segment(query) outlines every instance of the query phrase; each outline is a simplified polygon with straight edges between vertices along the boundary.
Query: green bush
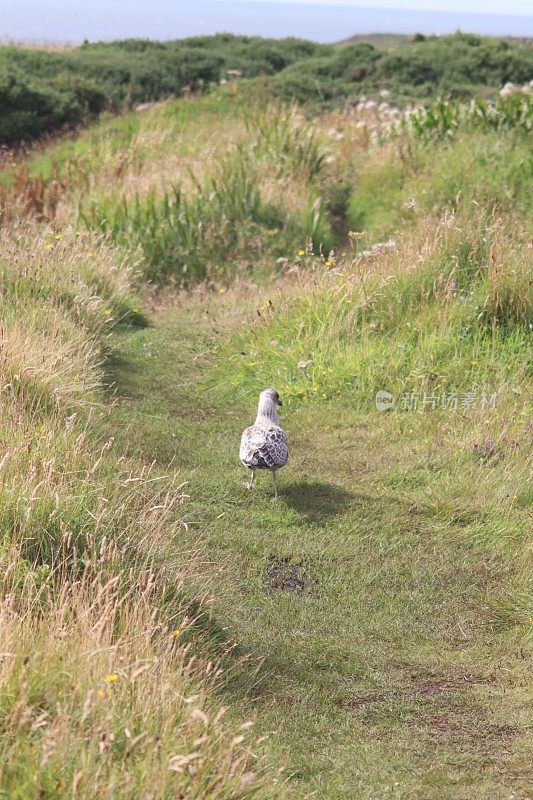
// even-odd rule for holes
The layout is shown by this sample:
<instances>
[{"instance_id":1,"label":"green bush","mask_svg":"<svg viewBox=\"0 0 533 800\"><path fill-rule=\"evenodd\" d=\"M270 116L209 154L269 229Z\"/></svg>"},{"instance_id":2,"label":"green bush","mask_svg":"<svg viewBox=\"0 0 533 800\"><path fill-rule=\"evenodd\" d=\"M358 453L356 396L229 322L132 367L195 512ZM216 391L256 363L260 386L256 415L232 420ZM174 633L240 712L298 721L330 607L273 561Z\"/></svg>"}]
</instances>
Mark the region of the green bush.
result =
<instances>
[{"instance_id":1,"label":"green bush","mask_svg":"<svg viewBox=\"0 0 533 800\"><path fill-rule=\"evenodd\" d=\"M328 106L365 94L375 94L385 88L390 91L395 102L401 104L407 100L426 99L440 95L462 98L472 97L483 91L498 89L506 82L523 83L533 77L533 49L515 45L503 40L485 38L462 34L440 37L416 38L389 53L378 50L367 44L350 45L288 67L275 78L274 85L277 92L285 99L316 103Z\"/></svg>"},{"instance_id":2,"label":"green bush","mask_svg":"<svg viewBox=\"0 0 533 800\"><path fill-rule=\"evenodd\" d=\"M499 87L508 81L523 83L531 78L533 71L533 50L526 48L521 48L503 40L484 38L467 34L457 34L453 36L441 37L432 37L422 42L417 42L407 47L400 48L382 60L380 72L382 76L396 86L422 87L429 83L436 92L449 91L453 94L461 94L463 85L477 86L482 85Z\"/></svg>"},{"instance_id":3,"label":"green bush","mask_svg":"<svg viewBox=\"0 0 533 800\"><path fill-rule=\"evenodd\" d=\"M359 92L361 85L373 82L380 56L379 51L369 44L354 44L334 51L328 55L308 59L305 63L299 62L285 69L276 79L274 85L278 94L287 99L303 102L313 101L326 104L339 99L343 99Z\"/></svg>"},{"instance_id":4,"label":"green bush","mask_svg":"<svg viewBox=\"0 0 533 800\"><path fill-rule=\"evenodd\" d=\"M0 65L0 141L11 142L24 137L35 137L49 129L56 128L69 121L73 123L80 121L79 106L70 92L59 91L33 78L15 67Z\"/></svg>"},{"instance_id":5,"label":"green bush","mask_svg":"<svg viewBox=\"0 0 533 800\"><path fill-rule=\"evenodd\" d=\"M325 46L294 39L273 40L225 35L155 43L148 40L129 40L106 43L86 44L72 51L56 52L29 50L8 46L0 47L0 109L2 117L0 125L0 140L7 143L33 138L67 124L76 125L107 108L114 110L181 94L184 87L189 86L196 90L203 90L225 78L228 69L236 69L246 78L274 74L294 62L330 50Z\"/></svg>"},{"instance_id":6,"label":"green bush","mask_svg":"<svg viewBox=\"0 0 533 800\"><path fill-rule=\"evenodd\" d=\"M107 108L116 111L138 104L180 95L185 87L203 92L227 77L228 70L237 70L247 79L273 75L273 90L284 99L328 107L342 104L363 94L375 94L382 89L390 89L395 103L445 96L465 98L497 89L507 81L522 83L533 77L533 49L504 41L461 34L442 37L414 38L390 53L367 44L324 45L297 39L276 40L220 34L165 42L135 39L105 43L85 44L71 51L53 52L25 49L9 46L0 47L0 140L9 144L69 125L76 125Z\"/></svg>"}]
</instances>

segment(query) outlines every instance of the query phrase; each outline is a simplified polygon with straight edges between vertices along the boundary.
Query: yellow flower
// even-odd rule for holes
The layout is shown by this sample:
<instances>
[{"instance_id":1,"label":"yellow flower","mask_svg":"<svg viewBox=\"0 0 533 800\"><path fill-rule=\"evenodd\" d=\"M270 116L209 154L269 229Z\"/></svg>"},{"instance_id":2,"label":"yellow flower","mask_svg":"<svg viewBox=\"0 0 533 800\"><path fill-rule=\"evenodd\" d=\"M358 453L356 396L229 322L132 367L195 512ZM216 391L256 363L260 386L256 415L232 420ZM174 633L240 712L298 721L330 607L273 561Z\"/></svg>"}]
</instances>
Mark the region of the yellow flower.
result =
<instances>
[{"instance_id":1,"label":"yellow flower","mask_svg":"<svg viewBox=\"0 0 533 800\"><path fill-rule=\"evenodd\" d=\"M223 287L222 286L219 290L220 295L221 294L224 294L226 291L227 290Z\"/></svg>"},{"instance_id":2,"label":"yellow flower","mask_svg":"<svg viewBox=\"0 0 533 800\"><path fill-rule=\"evenodd\" d=\"M119 680L119 675L116 673L111 673L107 675L106 674L105 680L106 682L111 684Z\"/></svg>"},{"instance_id":3,"label":"yellow flower","mask_svg":"<svg viewBox=\"0 0 533 800\"><path fill-rule=\"evenodd\" d=\"M87 257L91 257L95 254L91 251L90 250L87 254Z\"/></svg>"},{"instance_id":4,"label":"yellow flower","mask_svg":"<svg viewBox=\"0 0 533 800\"><path fill-rule=\"evenodd\" d=\"M58 241L60 241L62 237L61 234L55 234L54 239Z\"/></svg>"},{"instance_id":5,"label":"yellow flower","mask_svg":"<svg viewBox=\"0 0 533 800\"><path fill-rule=\"evenodd\" d=\"M304 256L305 254L305 250L301 249L298 252L298 256Z\"/></svg>"},{"instance_id":6,"label":"yellow flower","mask_svg":"<svg viewBox=\"0 0 533 800\"><path fill-rule=\"evenodd\" d=\"M330 269L334 263L329 259L325 261L324 264L327 269Z\"/></svg>"},{"instance_id":7,"label":"yellow flower","mask_svg":"<svg viewBox=\"0 0 533 800\"><path fill-rule=\"evenodd\" d=\"M103 689L98 689L97 694L97 695L99 698L103 698L105 695L105 693Z\"/></svg>"},{"instance_id":8,"label":"yellow flower","mask_svg":"<svg viewBox=\"0 0 533 800\"><path fill-rule=\"evenodd\" d=\"M180 636L181 632L179 628L177 628L173 630L171 634L173 638L177 638Z\"/></svg>"}]
</instances>

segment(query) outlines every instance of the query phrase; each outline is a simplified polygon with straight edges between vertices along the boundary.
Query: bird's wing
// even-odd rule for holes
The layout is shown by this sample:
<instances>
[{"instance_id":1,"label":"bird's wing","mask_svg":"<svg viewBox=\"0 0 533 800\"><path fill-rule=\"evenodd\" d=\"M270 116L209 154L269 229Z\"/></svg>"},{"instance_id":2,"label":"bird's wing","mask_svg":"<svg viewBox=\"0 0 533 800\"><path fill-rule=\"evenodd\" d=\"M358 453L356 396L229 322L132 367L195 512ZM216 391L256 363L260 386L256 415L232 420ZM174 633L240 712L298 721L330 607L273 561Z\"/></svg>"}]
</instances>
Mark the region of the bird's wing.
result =
<instances>
[{"instance_id":1,"label":"bird's wing","mask_svg":"<svg viewBox=\"0 0 533 800\"><path fill-rule=\"evenodd\" d=\"M245 463L251 463L254 461L254 457L258 450L263 446L265 438L265 430L256 426L252 426L244 430L241 439L239 458Z\"/></svg>"},{"instance_id":2,"label":"bird's wing","mask_svg":"<svg viewBox=\"0 0 533 800\"><path fill-rule=\"evenodd\" d=\"M266 428L252 426L244 431L241 441L240 456L241 461L249 466L254 466L271 469L284 466L288 457L288 443L286 434L279 426L273 426Z\"/></svg>"}]
</instances>

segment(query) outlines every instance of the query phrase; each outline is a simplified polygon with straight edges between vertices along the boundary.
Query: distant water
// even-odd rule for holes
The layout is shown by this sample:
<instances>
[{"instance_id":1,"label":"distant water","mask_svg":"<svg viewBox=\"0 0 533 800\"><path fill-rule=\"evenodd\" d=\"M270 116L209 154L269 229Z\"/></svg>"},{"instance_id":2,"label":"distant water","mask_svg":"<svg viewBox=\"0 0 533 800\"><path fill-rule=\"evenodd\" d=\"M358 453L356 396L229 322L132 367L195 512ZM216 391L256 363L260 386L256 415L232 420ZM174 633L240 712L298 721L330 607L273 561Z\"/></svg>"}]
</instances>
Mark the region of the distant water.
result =
<instances>
[{"instance_id":1,"label":"distant water","mask_svg":"<svg viewBox=\"0 0 533 800\"><path fill-rule=\"evenodd\" d=\"M498 35L533 36L533 16L521 16L387 9L271 2L254 3L247 0L150 0L24 0L0 0L0 37L21 40L77 43L87 39L91 41L133 37L167 39L220 32L277 37L295 36L323 42L334 42L359 34L382 32L393 33L447 33L459 29L469 32Z\"/></svg>"}]
</instances>

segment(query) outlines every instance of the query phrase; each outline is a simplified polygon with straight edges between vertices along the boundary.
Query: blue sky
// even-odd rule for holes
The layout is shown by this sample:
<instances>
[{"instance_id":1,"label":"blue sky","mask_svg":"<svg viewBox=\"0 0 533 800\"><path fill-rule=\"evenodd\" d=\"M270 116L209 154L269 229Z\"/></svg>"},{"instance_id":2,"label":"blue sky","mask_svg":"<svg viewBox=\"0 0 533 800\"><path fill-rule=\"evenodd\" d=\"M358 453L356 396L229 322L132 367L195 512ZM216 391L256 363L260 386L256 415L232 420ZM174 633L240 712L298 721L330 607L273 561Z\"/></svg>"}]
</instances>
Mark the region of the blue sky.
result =
<instances>
[{"instance_id":1,"label":"blue sky","mask_svg":"<svg viewBox=\"0 0 533 800\"><path fill-rule=\"evenodd\" d=\"M321 5L363 7L418 9L432 11L467 11L476 13L513 14L520 14L529 15L533 14L533 0L490 0L290 0L294 3ZM271 0L275 2L287 2L287 0ZM254 0L254 2L266 2L266 0Z\"/></svg>"},{"instance_id":2,"label":"blue sky","mask_svg":"<svg viewBox=\"0 0 533 800\"><path fill-rule=\"evenodd\" d=\"M472 0L288 0L165 0L0 0L0 40L69 43L138 37L168 39L225 31L234 33L278 38L293 36L325 42L339 41L357 33L450 33L458 29L469 32L491 35L513 35L533 37L533 0Z\"/></svg>"}]
</instances>

